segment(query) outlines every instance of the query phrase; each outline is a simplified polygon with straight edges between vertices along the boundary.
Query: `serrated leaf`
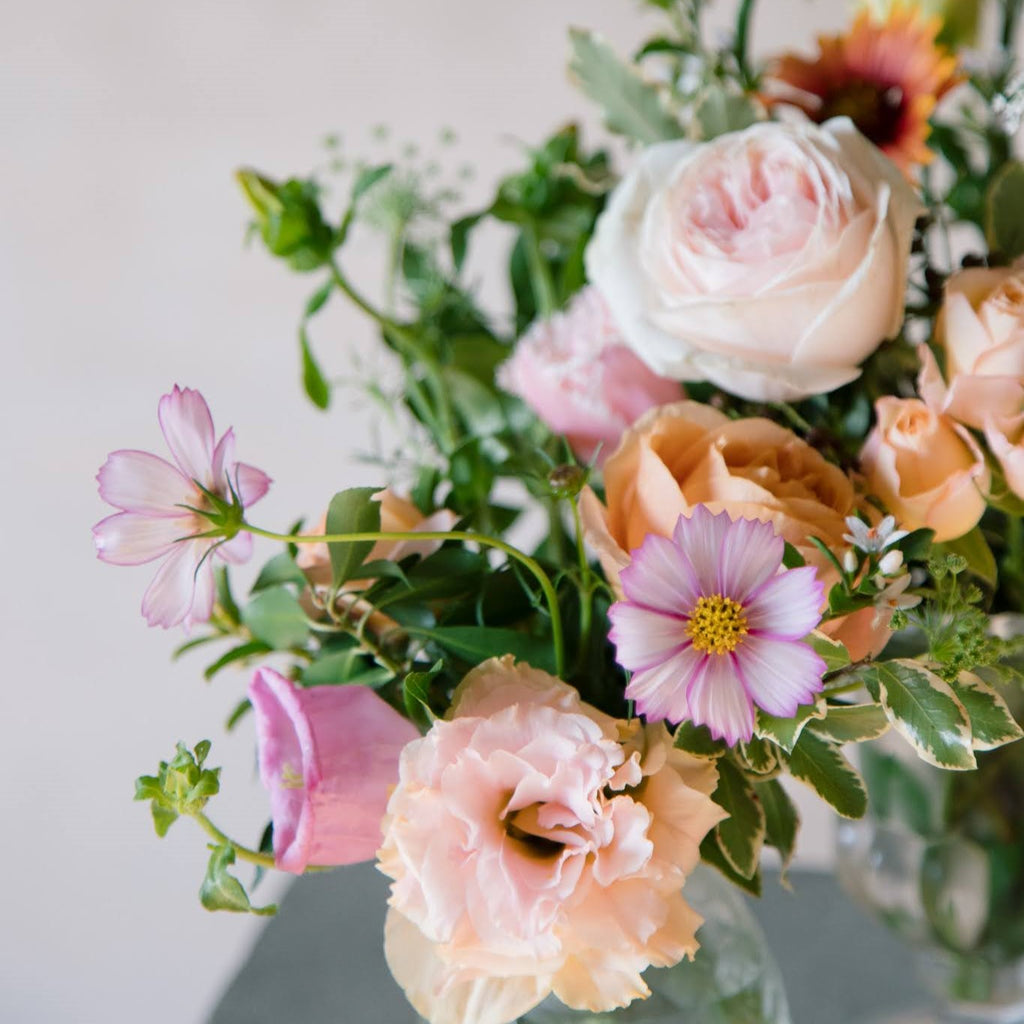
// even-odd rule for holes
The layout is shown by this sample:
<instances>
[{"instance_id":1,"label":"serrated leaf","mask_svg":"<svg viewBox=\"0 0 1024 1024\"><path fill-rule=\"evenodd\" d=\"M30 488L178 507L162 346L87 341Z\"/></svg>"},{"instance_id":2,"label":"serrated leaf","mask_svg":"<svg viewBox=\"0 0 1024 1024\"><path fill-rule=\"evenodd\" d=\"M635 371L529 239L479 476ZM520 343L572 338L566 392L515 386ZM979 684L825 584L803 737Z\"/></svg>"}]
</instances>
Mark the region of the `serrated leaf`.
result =
<instances>
[{"instance_id":1,"label":"serrated leaf","mask_svg":"<svg viewBox=\"0 0 1024 1024\"><path fill-rule=\"evenodd\" d=\"M765 818L764 811L752 785L743 774L730 760L723 758L718 762L719 782L712 796L713 801L728 812L730 817L718 823L715 834L717 843L729 865L743 878L751 878L757 869L765 836Z\"/></svg>"},{"instance_id":2,"label":"serrated leaf","mask_svg":"<svg viewBox=\"0 0 1024 1024\"><path fill-rule=\"evenodd\" d=\"M309 342L308 333L304 323L300 326L298 334L300 345L303 387L306 394L314 405L322 410L326 410L330 403L330 387L312 352Z\"/></svg>"},{"instance_id":3,"label":"serrated leaf","mask_svg":"<svg viewBox=\"0 0 1024 1024\"><path fill-rule=\"evenodd\" d=\"M809 727L816 735L838 744L871 740L883 735L890 728L890 722L883 708L876 704L861 704L859 705L829 705L825 718L809 723Z\"/></svg>"},{"instance_id":4,"label":"serrated leaf","mask_svg":"<svg viewBox=\"0 0 1024 1024\"><path fill-rule=\"evenodd\" d=\"M724 855L717 842L716 831L712 830L705 837L700 846L701 859L721 872L727 879L756 897L760 897L762 893L762 878L759 866L750 877L746 877L736 872Z\"/></svg>"},{"instance_id":5,"label":"serrated leaf","mask_svg":"<svg viewBox=\"0 0 1024 1024\"><path fill-rule=\"evenodd\" d=\"M699 139L707 141L727 133L742 130L756 123L759 119L757 107L746 95L730 90L719 84L714 84L705 88L695 101L693 109L693 126Z\"/></svg>"},{"instance_id":6,"label":"serrated leaf","mask_svg":"<svg viewBox=\"0 0 1024 1024\"><path fill-rule=\"evenodd\" d=\"M728 748L724 741L713 738L707 726L695 724L691 721L683 721L678 727L674 735L674 746L696 757L707 759L716 759L722 756Z\"/></svg>"},{"instance_id":7,"label":"serrated leaf","mask_svg":"<svg viewBox=\"0 0 1024 1024\"><path fill-rule=\"evenodd\" d=\"M912 660L897 659L868 666L862 673L866 688L873 698L881 704L894 727L909 741L924 760L940 768L963 770L975 768L976 763L972 749L971 731L966 712L947 683L920 663Z\"/></svg>"},{"instance_id":8,"label":"serrated leaf","mask_svg":"<svg viewBox=\"0 0 1024 1024\"><path fill-rule=\"evenodd\" d=\"M1024 732L1013 717L1005 701L999 693L976 675L964 671L956 681L950 684L954 693L968 715L972 737L973 750L990 750L1022 738Z\"/></svg>"},{"instance_id":9,"label":"serrated leaf","mask_svg":"<svg viewBox=\"0 0 1024 1024\"><path fill-rule=\"evenodd\" d=\"M867 809L867 796L864 784L859 774L836 747L812 733L805 730L790 755L789 766L791 775L814 790L842 816L849 818L861 818Z\"/></svg>"},{"instance_id":10,"label":"serrated leaf","mask_svg":"<svg viewBox=\"0 0 1024 1024\"><path fill-rule=\"evenodd\" d=\"M795 805L782 785L776 779L755 783L755 790L761 801L765 815L766 833L765 842L779 851L781 859L780 882L788 888L787 872L795 851L796 841L800 824L800 817Z\"/></svg>"},{"instance_id":11,"label":"serrated leaf","mask_svg":"<svg viewBox=\"0 0 1024 1024\"><path fill-rule=\"evenodd\" d=\"M302 645L308 637L309 627L306 615L294 593L282 585L262 591L252 598L243 611L242 620L256 640L276 650L283 650Z\"/></svg>"},{"instance_id":12,"label":"serrated leaf","mask_svg":"<svg viewBox=\"0 0 1024 1024\"><path fill-rule=\"evenodd\" d=\"M827 672L833 672L848 667L852 662L847 648L840 642L835 640L821 632L815 631L805 638L805 642L824 660Z\"/></svg>"},{"instance_id":13,"label":"serrated leaf","mask_svg":"<svg viewBox=\"0 0 1024 1024\"><path fill-rule=\"evenodd\" d=\"M661 89L653 83L644 80L634 68L621 61L606 42L587 31L572 28L570 35L572 50L570 70L575 76L582 91L603 109L605 125L610 131L623 134L644 144L650 144L680 138L683 134L682 126L665 108Z\"/></svg>"},{"instance_id":14,"label":"serrated leaf","mask_svg":"<svg viewBox=\"0 0 1024 1024\"><path fill-rule=\"evenodd\" d=\"M819 696L814 703L799 706L795 715L790 718L782 718L770 715L760 710L756 712L755 729L756 735L771 740L776 743L788 753L793 749L808 721L825 717L825 703Z\"/></svg>"},{"instance_id":15,"label":"serrated leaf","mask_svg":"<svg viewBox=\"0 0 1024 1024\"><path fill-rule=\"evenodd\" d=\"M272 646L260 640L254 640L235 647L226 652L204 670L204 678L208 681L212 680L222 669L236 662L268 653L272 650Z\"/></svg>"},{"instance_id":16,"label":"serrated leaf","mask_svg":"<svg viewBox=\"0 0 1024 1024\"><path fill-rule=\"evenodd\" d=\"M271 915L276 913L276 906L254 907L240 881L229 873L228 869L235 861L235 853L233 847L226 845L210 846L212 852L208 863L206 875L200 889L199 895L201 903L206 909L212 911L221 910L235 912L249 912L260 915Z\"/></svg>"},{"instance_id":17,"label":"serrated leaf","mask_svg":"<svg viewBox=\"0 0 1024 1024\"><path fill-rule=\"evenodd\" d=\"M331 499L326 518L326 535L375 532L380 530L380 504L371 498L380 488L358 487L339 492ZM337 588L355 576L375 544L372 540L356 542L332 542L328 544L332 568L332 587Z\"/></svg>"},{"instance_id":18,"label":"serrated leaf","mask_svg":"<svg viewBox=\"0 0 1024 1024\"><path fill-rule=\"evenodd\" d=\"M1024 253L1024 164L1018 161L1010 161L996 174L988 191L985 202L986 222L985 227L990 249L1001 254L1008 260L1013 260Z\"/></svg>"}]
</instances>

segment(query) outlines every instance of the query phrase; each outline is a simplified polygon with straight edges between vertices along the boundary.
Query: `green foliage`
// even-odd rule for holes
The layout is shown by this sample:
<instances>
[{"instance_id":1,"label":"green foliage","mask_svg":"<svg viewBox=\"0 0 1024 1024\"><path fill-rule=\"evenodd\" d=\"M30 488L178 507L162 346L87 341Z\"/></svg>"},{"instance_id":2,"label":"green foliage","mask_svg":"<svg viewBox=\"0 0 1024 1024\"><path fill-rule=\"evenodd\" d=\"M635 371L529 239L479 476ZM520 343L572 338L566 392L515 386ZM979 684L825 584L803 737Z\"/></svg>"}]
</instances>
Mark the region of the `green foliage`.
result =
<instances>
[{"instance_id":1,"label":"green foliage","mask_svg":"<svg viewBox=\"0 0 1024 1024\"><path fill-rule=\"evenodd\" d=\"M825 717L808 723L808 728L817 735L836 744L843 744L851 742L861 742L877 738L885 733L891 725L883 707L873 704L842 705L834 704L827 706L827 713Z\"/></svg>"},{"instance_id":2,"label":"green foliage","mask_svg":"<svg viewBox=\"0 0 1024 1024\"><path fill-rule=\"evenodd\" d=\"M755 730L756 735L772 741L787 752L792 751L806 725L810 720L825 717L825 703L819 698L814 702L799 706L795 715L789 718L780 718L759 710L756 715Z\"/></svg>"},{"instance_id":3,"label":"green foliage","mask_svg":"<svg viewBox=\"0 0 1024 1024\"><path fill-rule=\"evenodd\" d=\"M741 771L729 758L724 757L718 761L719 781L712 800L729 813L729 817L717 824L714 833L717 844L723 856L734 872L747 879L751 879L757 870L766 833L765 812L754 788Z\"/></svg>"},{"instance_id":4,"label":"green foliage","mask_svg":"<svg viewBox=\"0 0 1024 1024\"><path fill-rule=\"evenodd\" d=\"M800 822L799 814L793 802L779 781L773 779L754 783L755 791L764 809L765 819L765 842L779 852L781 859L780 880L783 885L787 884L786 876L794 854Z\"/></svg>"},{"instance_id":5,"label":"green foliage","mask_svg":"<svg viewBox=\"0 0 1024 1024\"><path fill-rule=\"evenodd\" d=\"M867 796L863 781L860 776L835 745L809 731L804 730L789 756L789 766L792 776L810 787L842 816L849 818L861 818L867 809Z\"/></svg>"},{"instance_id":6,"label":"green foliage","mask_svg":"<svg viewBox=\"0 0 1024 1024\"><path fill-rule=\"evenodd\" d=\"M1004 698L992 687L975 675L965 672L956 680L949 683L954 695L967 714L970 724L972 748L976 750L989 750L1017 740L1024 736L1024 732L1014 719Z\"/></svg>"},{"instance_id":7,"label":"green foliage","mask_svg":"<svg viewBox=\"0 0 1024 1024\"><path fill-rule=\"evenodd\" d=\"M294 593L286 586L275 586L258 592L246 606L241 615L244 623L257 643L265 645L263 649L286 650L303 645L308 636L308 625L306 615ZM258 649L249 653L260 653Z\"/></svg>"},{"instance_id":8,"label":"green foliage","mask_svg":"<svg viewBox=\"0 0 1024 1024\"><path fill-rule=\"evenodd\" d=\"M607 128L642 144L648 145L681 137L684 133L680 122L668 112L665 91L654 83L644 80L635 68L620 61L609 45L592 33L574 28L570 33L572 52L570 70L584 93L601 107Z\"/></svg>"},{"instance_id":9,"label":"green foliage","mask_svg":"<svg viewBox=\"0 0 1024 1024\"><path fill-rule=\"evenodd\" d=\"M696 724L690 721L683 721L678 727L674 735L674 745L692 755L697 757L709 759L716 759L722 756L726 751L727 747L724 741L712 738L711 734L706 726Z\"/></svg>"},{"instance_id":10,"label":"green foliage","mask_svg":"<svg viewBox=\"0 0 1024 1024\"><path fill-rule=\"evenodd\" d=\"M707 86L696 99L693 109L693 120L694 132L700 140L710 140L726 133L743 130L760 120L760 113L755 103L744 94L721 83L716 82Z\"/></svg>"},{"instance_id":11,"label":"green foliage","mask_svg":"<svg viewBox=\"0 0 1024 1024\"><path fill-rule=\"evenodd\" d=\"M211 747L210 741L202 740L191 751L182 743L178 742L175 756L169 761L161 761L156 776L140 776L135 783L135 800L149 800L155 829L162 838L179 816L200 813L209 799L219 791L220 768L211 769L204 766Z\"/></svg>"},{"instance_id":12,"label":"green foliage","mask_svg":"<svg viewBox=\"0 0 1024 1024\"><path fill-rule=\"evenodd\" d=\"M1010 262L1024 254L1024 163L1012 161L1004 165L991 181L985 201L985 231L991 249Z\"/></svg>"},{"instance_id":13,"label":"green foliage","mask_svg":"<svg viewBox=\"0 0 1024 1024\"><path fill-rule=\"evenodd\" d=\"M359 487L345 490L334 495L328 507L325 530L328 535L374 532L380 531L380 504L371 497L380 489L371 487ZM374 540L353 542L329 542L328 547L332 569L332 588L336 589L355 577L374 545Z\"/></svg>"},{"instance_id":14,"label":"green foliage","mask_svg":"<svg viewBox=\"0 0 1024 1024\"><path fill-rule=\"evenodd\" d=\"M239 880L227 870L235 861L235 850L230 844L210 845L211 852L206 873L198 895L203 907L210 911L248 912L259 915L274 915L277 910L275 905L260 907L253 906L245 889Z\"/></svg>"}]
</instances>

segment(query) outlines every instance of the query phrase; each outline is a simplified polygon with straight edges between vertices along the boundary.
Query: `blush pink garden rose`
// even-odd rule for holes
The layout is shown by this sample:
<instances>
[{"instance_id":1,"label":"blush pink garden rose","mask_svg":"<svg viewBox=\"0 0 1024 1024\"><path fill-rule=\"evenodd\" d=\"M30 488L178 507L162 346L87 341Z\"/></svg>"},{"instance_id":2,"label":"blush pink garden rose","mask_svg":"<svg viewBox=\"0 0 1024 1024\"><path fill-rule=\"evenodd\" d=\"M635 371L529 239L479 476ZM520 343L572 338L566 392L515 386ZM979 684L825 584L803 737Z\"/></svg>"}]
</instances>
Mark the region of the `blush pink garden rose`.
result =
<instances>
[{"instance_id":1,"label":"blush pink garden rose","mask_svg":"<svg viewBox=\"0 0 1024 1024\"><path fill-rule=\"evenodd\" d=\"M385 933L385 952L390 969L417 1011L433 1024L509 1024L552 992L569 1007L601 1013L650 994L641 974L649 965L670 966L699 948L695 935L701 920L682 897L686 877L698 863L701 839L725 814L709 797L718 783L715 767L675 749L665 726L618 721L583 703L574 687L508 657L488 661L470 673L456 691L451 713L402 753L399 784L389 803L378 867L393 880Z\"/></svg>"},{"instance_id":2,"label":"blush pink garden rose","mask_svg":"<svg viewBox=\"0 0 1024 1024\"><path fill-rule=\"evenodd\" d=\"M926 528L934 529L936 542L954 539L967 533L978 523L986 507L985 493L989 482L989 475L981 452L968 431L952 420L938 413L920 399L902 399L888 396L878 399L875 406L877 423L866 440L860 459L869 490L882 500L901 525L909 529Z\"/></svg>"},{"instance_id":3,"label":"blush pink garden rose","mask_svg":"<svg viewBox=\"0 0 1024 1024\"><path fill-rule=\"evenodd\" d=\"M898 169L842 117L821 125L766 123L701 144L677 140L649 147L611 197L586 254L587 276L605 297L627 344L658 374L681 380L703 380L750 400L787 401L833 390L859 377L859 366L883 340L900 331L914 222L924 207Z\"/></svg>"},{"instance_id":4,"label":"blush pink garden rose","mask_svg":"<svg viewBox=\"0 0 1024 1024\"><path fill-rule=\"evenodd\" d=\"M999 460L1011 491L1024 498L1024 263L1019 262L1012 268L973 268L956 273L947 281L943 306L936 325L935 342L943 353L946 370L945 381L930 348L921 345L922 370L918 387L927 404L963 424L984 431L989 447Z\"/></svg>"},{"instance_id":5,"label":"blush pink garden rose","mask_svg":"<svg viewBox=\"0 0 1024 1024\"><path fill-rule=\"evenodd\" d=\"M335 685L304 688L265 666L257 670L248 689L256 720L260 776L271 797L275 865L282 870L301 874L308 865L342 865L372 859L381 841L381 823L391 791L397 783L399 756L405 745L420 736L417 728L371 690L361 685Z\"/></svg>"},{"instance_id":6,"label":"blush pink garden rose","mask_svg":"<svg viewBox=\"0 0 1024 1024\"><path fill-rule=\"evenodd\" d=\"M214 559L242 564L252 555L252 535L242 532L231 538L201 536L211 529L211 521L192 509L208 509L212 505L203 488L228 502L233 494L245 509L265 495L271 481L262 471L234 459L235 437L230 429L216 442L212 418L207 403L198 391L176 387L158 402L158 419L174 463L148 452L121 449L110 454L97 476L101 498L120 511L96 524L92 530L99 559L117 565L137 565L163 558L163 563L143 597L142 612L149 625L167 628L181 623L186 627L209 620L214 602Z\"/></svg>"},{"instance_id":7,"label":"blush pink garden rose","mask_svg":"<svg viewBox=\"0 0 1024 1024\"><path fill-rule=\"evenodd\" d=\"M385 532L438 532L451 530L457 520L456 514L445 508L425 517L412 502L400 496L388 487L371 496L380 504L380 531ZM317 586L330 585L332 573L328 547L325 543L307 544L301 545L295 561L311 583ZM365 561L388 560L396 562L413 554L426 557L438 550L443 542L437 540L407 541L380 540L374 545ZM323 536L326 528L326 513L320 519L315 532ZM359 581L350 581L346 589L359 588Z\"/></svg>"},{"instance_id":8,"label":"blush pink garden rose","mask_svg":"<svg viewBox=\"0 0 1024 1024\"><path fill-rule=\"evenodd\" d=\"M498 371L499 386L523 399L552 432L564 435L581 461L589 461L599 449L599 463L615 448L624 430L650 408L683 398L680 383L656 375L625 345L599 292L589 286L576 295L566 311L535 323L518 342L512 356Z\"/></svg>"}]
</instances>

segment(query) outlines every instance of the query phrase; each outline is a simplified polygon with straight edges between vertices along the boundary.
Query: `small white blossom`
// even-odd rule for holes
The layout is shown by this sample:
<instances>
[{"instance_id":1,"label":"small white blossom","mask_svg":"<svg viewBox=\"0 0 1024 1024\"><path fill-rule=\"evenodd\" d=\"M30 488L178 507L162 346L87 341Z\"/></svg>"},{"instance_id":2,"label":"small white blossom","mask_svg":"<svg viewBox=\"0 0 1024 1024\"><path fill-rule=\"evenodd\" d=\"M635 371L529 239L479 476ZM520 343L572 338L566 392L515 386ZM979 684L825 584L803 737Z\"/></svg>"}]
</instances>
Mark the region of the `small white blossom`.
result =
<instances>
[{"instance_id":1,"label":"small white blossom","mask_svg":"<svg viewBox=\"0 0 1024 1024\"><path fill-rule=\"evenodd\" d=\"M904 557L902 552L898 550L888 551L879 561L878 566L879 571L882 575L887 577L892 576L903 566L904 561Z\"/></svg>"},{"instance_id":2,"label":"small white blossom","mask_svg":"<svg viewBox=\"0 0 1024 1024\"><path fill-rule=\"evenodd\" d=\"M845 572L850 575L855 573L859 565L859 560L853 549L847 549L844 553L842 562Z\"/></svg>"},{"instance_id":3,"label":"small white blossom","mask_svg":"<svg viewBox=\"0 0 1024 1024\"><path fill-rule=\"evenodd\" d=\"M856 516L849 516L844 520L851 533L844 535L844 539L858 549L867 553L878 553L907 536L909 531L895 529L896 521L892 515L887 515L880 523L873 527Z\"/></svg>"}]
</instances>

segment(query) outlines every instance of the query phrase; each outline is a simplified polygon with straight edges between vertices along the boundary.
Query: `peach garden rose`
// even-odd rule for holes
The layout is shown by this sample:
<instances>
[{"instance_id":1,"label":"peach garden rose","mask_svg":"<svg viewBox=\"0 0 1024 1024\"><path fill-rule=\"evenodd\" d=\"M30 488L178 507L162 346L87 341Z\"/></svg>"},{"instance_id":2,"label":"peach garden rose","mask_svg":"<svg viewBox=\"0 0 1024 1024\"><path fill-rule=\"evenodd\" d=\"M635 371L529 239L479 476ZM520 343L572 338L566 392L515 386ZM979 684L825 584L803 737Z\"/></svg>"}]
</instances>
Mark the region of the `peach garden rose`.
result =
<instances>
[{"instance_id":1,"label":"peach garden rose","mask_svg":"<svg viewBox=\"0 0 1024 1024\"><path fill-rule=\"evenodd\" d=\"M884 339L897 335L902 325L908 262L914 223L922 209L916 194L897 169L843 117L822 125L766 123L701 144L678 140L649 147L610 198L586 255L588 277L606 298L626 342L656 373L682 380L707 380L730 393L754 400L787 401L833 390L859 377L860 365Z\"/></svg>"},{"instance_id":2,"label":"peach garden rose","mask_svg":"<svg viewBox=\"0 0 1024 1024\"><path fill-rule=\"evenodd\" d=\"M472 671L457 689L449 716L403 750L399 783L389 803L378 867L394 880L384 935L389 968L418 1012L434 1024L509 1024L552 992L569 1007L601 1013L650 994L641 974L649 966L668 966L695 952L700 919L683 897L685 879L698 863L701 839L725 814L709 797L718 783L715 766L674 749L665 725L617 721L583 702L574 687L508 657L489 661Z\"/></svg>"}]
</instances>

